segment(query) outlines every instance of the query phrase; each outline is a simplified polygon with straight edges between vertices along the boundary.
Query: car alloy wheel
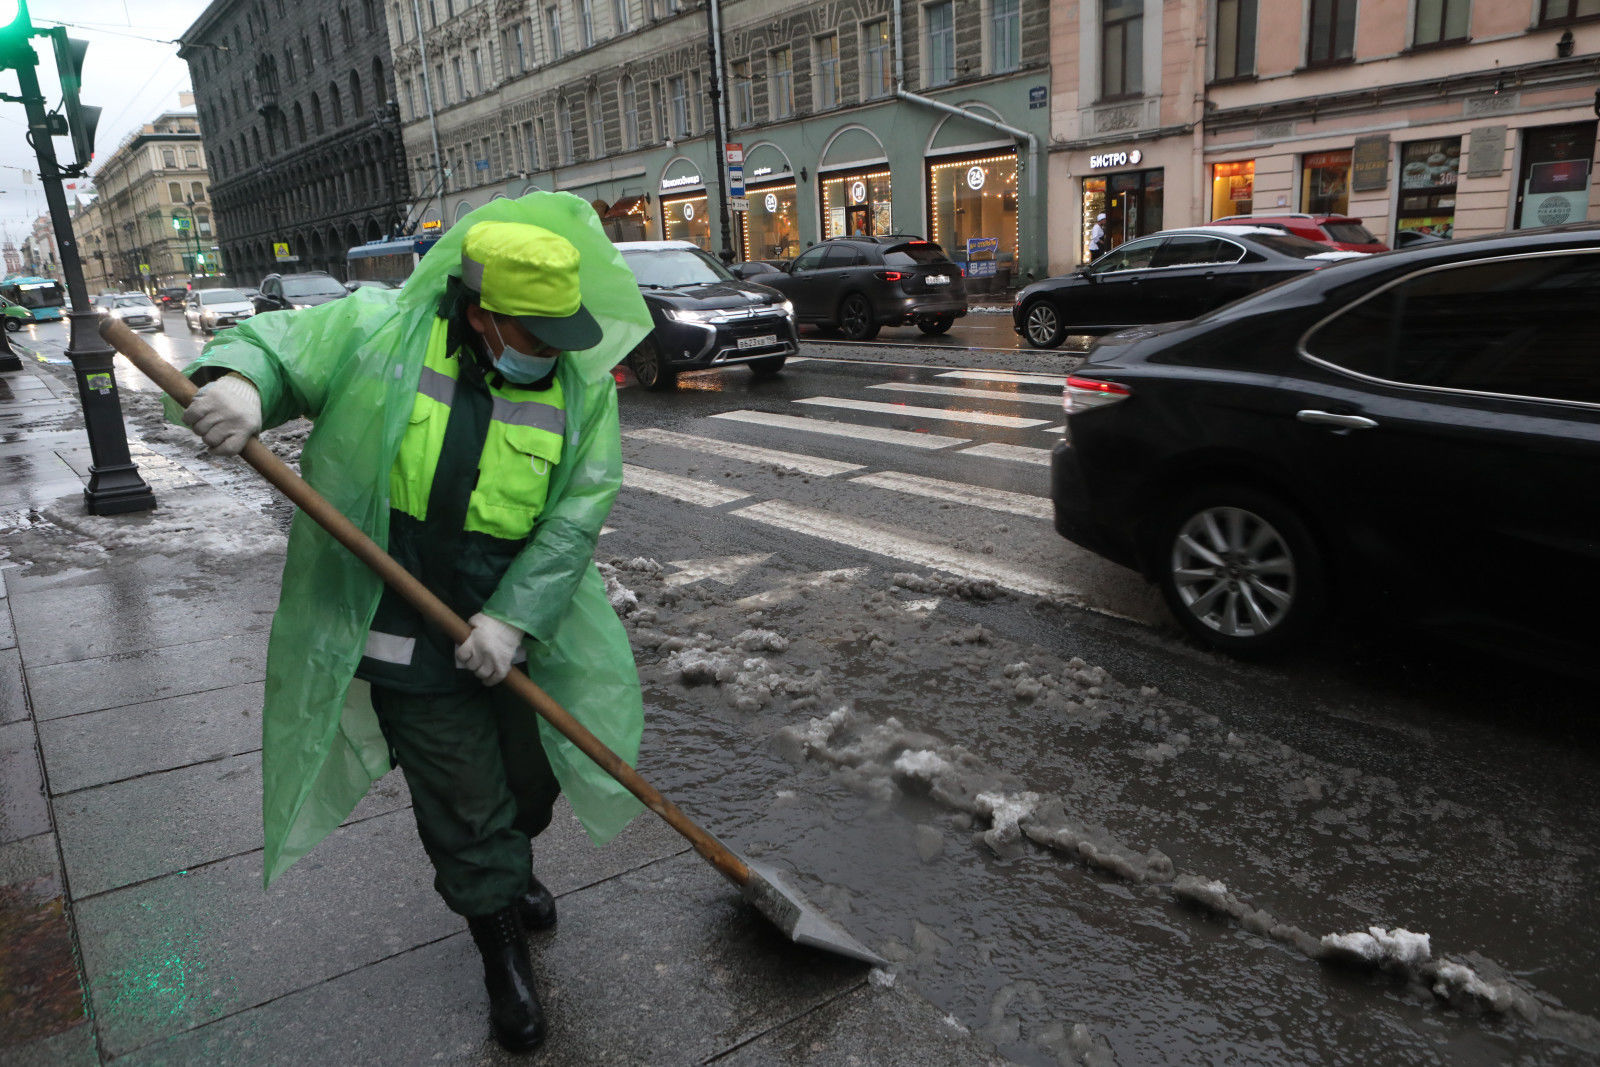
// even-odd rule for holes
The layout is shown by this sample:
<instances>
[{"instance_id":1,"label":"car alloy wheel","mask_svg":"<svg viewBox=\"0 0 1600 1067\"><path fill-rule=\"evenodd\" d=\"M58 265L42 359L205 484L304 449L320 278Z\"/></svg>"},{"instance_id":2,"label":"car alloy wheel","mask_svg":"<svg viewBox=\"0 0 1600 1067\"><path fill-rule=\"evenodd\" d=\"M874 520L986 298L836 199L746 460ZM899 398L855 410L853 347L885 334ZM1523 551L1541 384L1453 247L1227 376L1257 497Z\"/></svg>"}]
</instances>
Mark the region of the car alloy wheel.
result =
<instances>
[{"instance_id":1,"label":"car alloy wheel","mask_svg":"<svg viewBox=\"0 0 1600 1067\"><path fill-rule=\"evenodd\" d=\"M1058 312L1048 299L1041 298L1034 301L1024 310L1024 331L1028 340L1033 347L1049 349L1058 347L1064 339L1064 330Z\"/></svg>"},{"instance_id":2,"label":"car alloy wheel","mask_svg":"<svg viewBox=\"0 0 1600 1067\"><path fill-rule=\"evenodd\" d=\"M654 339L646 336L633 351L628 358L629 365L641 386L650 391L667 391L676 386L676 374L668 366Z\"/></svg>"},{"instance_id":3,"label":"car alloy wheel","mask_svg":"<svg viewBox=\"0 0 1600 1067\"><path fill-rule=\"evenodd\" d=\"M880 327L872 321L871 307L866 298L859 294L851 294L842 301L839 311L839 323L841 334L849 341L869 341L876 337Z\"/></svg>"},{"instance_id":4,"label":"car alloy wheel","mask_svg":"<svg viewBox=\"0 0 1600 1067\"><path fill-rule=\"evenodd\" d=\"M5 320L5 327L8 332L19 332L22 328L23 324L18 318L8 316Z\"/></svg>"},{"instance_id":5,"label":"car alloy wheel","mask_svg":"<svg viewBox=\"0 0 1600 1067\"><path fill-rule=\"evenodd\" d=\"M1170 513L1162 540L1159 577L1165 598L1180 623L1201 642L1219 650L1239 656L1264 655L1285 650L1302 639L1323 613L1326 594L1321 554L1297 513L1272 497L1244 487L1217 487L1195 492Z\"/></svg>"}]
</instances>

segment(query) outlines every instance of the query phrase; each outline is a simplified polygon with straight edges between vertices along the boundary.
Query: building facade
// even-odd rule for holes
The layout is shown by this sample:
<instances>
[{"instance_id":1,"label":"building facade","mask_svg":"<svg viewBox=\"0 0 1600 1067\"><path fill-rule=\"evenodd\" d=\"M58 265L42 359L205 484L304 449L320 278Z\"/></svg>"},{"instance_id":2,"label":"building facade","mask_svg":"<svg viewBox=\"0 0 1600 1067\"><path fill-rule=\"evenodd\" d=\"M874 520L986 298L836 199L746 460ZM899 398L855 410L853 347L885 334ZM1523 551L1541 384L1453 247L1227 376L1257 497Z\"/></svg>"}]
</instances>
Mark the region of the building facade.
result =
<instances>
[{"instance_id":1,"label":"building facade","mask_svg":"<svg viewBox=\"0 0 1600 1067\"><path fill-rule=\"evenodd\" d=\"M958 260L990 261L994 284L1042 276L1048 258L1044 162L1049 90L1049 0L846 0L820 5L781 0L723 0L719 7L728 141L741 149L748 211L732 211L726 235L719 218L724 168L714 138L712 34L705 4L680 0L398 0L386 5L407 154L421 190L418 215L446 226L488 200L537 188L570 191L593 203L615 238L690 240L715 253L727 246L737 259L786 259L825 237L850 233L911 233L935 238Z\"/></svg>"},{"instance_id":2,"label":"building facade","mask_svg":"<svg viewBox=\"0 0 1600 1067\"><path fill-rule=\"evenodd\" d=\"M1145 0L1088 0L1055 8L1050 52L1058 89L1052 102L1050 161L1052 270L1060 273L1084 261L1087 230L1102 210L1114 244L1153 231L1237 214L1353 214L1386 243L1407 230L1459 237L1600 217L1590 195L1600 70L1600 5L1586 0L1204 0L1158 4Z\"/></svg>"},{"instance_id":3,"label":"building facade","mask_svg":"<svg viewBox=\"0 0 1600 1067\"><path fill-rule=\"evenodd\" d=\"M390 50L379 0L215 0L182 37L179 54L188 62L202 129L211 148L214 204L225 237L221 251L230 277L239 284L252 284L271 271L318 269L345 277L345 253L350 247L391 234L400 226L412 201L395 104Z\"/></svg>"},{"instance_id":4,"label":"building facade","mask_svg":"<svg viewBox=\"0 0 1600 1067\"><path fill-rule=\"evenodd\" d=\"M98 198L75 214L74 228L89 291L145 289L186 284L192 277L218 272L218 244L212 216L206 151L193 110L177 110L164 113L134 132L94 168Z\"/></svg>"}]
</instances>

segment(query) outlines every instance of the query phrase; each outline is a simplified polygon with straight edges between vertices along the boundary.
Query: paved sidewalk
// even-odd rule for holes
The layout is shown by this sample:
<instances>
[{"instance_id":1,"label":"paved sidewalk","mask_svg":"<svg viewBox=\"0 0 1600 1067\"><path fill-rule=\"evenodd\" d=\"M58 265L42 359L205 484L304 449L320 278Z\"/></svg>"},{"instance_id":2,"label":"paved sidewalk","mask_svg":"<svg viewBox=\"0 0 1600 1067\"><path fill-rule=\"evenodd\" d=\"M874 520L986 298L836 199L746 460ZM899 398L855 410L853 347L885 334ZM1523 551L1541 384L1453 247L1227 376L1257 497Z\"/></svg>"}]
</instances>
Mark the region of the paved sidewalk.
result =
<instances>
[{"instance_id":1,"label":"paved sidewalk","mask_svg":"<svg viewBox=\"0 0 1600 1067\"><path fill-rule=\"evenodd\" d=\"M485 1063L511 1061L489 1039L479 963L464 924L436 898L398 771L379 782L342 828L271 887L261 890L259 724L267 631L275 602L284 538L263 511L206 479L206 467L135 444L136 457L160 504L151 515L89 517L82 502L89 452L72 387L22 349L24 369L0 375L0 770L0 1064L183 1063ZM543 1050L522 1062L561 1064L976 1064L998 1062L988 1049L903 985L874 980L863 966L788 944L656 818L643 815L607 849L593 849L571 816L563 813L538 844L535 867L559 898L560 926L531 942L553 1032Z\"/></svg>"}]
</instances>

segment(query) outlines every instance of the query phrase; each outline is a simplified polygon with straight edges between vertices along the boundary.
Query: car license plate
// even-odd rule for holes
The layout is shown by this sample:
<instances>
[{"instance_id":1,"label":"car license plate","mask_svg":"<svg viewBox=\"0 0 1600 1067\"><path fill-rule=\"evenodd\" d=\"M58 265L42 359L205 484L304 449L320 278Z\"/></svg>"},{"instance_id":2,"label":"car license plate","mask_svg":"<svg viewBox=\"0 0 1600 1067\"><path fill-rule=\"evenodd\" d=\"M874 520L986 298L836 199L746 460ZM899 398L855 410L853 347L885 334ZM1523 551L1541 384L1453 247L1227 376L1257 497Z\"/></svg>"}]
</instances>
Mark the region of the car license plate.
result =
<instances>
[{"instance_id":1,"label":"car license plate","mask_svg":"<svg viewBox=\"0 0 1600 1067\"><path fill-rule=\"evenodd\" d=\"M746 349L770 346L776 344L776 336L771 334L752 337L740 338L737 343L739 349Z\"/></svg>"},{"instance_id":2,"label":"car license plate","mask_svg":"<svg viewBox=\"0 0 1600 1067\"><path fill-rule=\"evenodd\" d=\"M949 284L949 276L944 274L936 274L926 276L925 280L928 285L944 285Z\"/></svg>"}]
</instances>

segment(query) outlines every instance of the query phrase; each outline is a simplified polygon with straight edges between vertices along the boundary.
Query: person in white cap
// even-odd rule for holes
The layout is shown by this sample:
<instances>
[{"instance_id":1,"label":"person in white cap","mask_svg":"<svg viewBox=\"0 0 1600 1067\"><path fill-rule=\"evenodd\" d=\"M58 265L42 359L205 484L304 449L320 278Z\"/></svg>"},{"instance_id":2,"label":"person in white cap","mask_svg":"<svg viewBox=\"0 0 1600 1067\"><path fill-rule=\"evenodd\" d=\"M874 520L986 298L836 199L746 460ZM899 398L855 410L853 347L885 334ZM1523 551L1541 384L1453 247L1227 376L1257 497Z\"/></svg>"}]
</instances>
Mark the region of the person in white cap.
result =
<instances>
[{"instance_id":1,"label":"person in white cap","mask_svg":"<svg viewBox=\"0 0 1600 1067\"><path fill-rule=\"evenodd\" d=\"M1105 251L1106 233L1103 224L1107 217L1103 212L1098 214L1089 232L1087 244L1091 263Z\"/></svg>"}]
</instances>

